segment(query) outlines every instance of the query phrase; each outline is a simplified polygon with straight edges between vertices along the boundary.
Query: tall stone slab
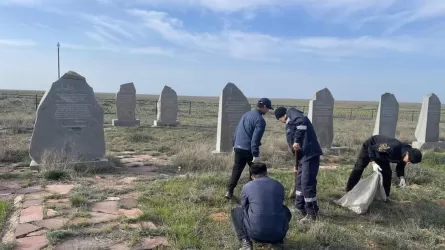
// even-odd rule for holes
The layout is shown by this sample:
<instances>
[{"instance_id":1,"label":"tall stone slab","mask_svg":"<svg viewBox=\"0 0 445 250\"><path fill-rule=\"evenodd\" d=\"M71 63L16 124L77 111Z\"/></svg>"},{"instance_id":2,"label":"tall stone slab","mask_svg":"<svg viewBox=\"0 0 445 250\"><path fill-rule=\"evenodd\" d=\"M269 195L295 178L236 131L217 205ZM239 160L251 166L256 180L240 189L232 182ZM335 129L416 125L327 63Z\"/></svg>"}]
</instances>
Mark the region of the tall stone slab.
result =
<instances>
[{"instance_id":1,"label":"tall stone slab","mask_svg":"<svg viewBox=\"0 0 445 250\"><path fill-rule=\"evenodd\" d=\"M242 92L236 85L232 83L228 83L224 88L219 99L219 108L217 130L217 135L216 150L212 153L227 153L231 152L233 148L232 141L236 127L241 118L243 114L251 110L251 106L246 98Z\"/></svg>"},{"instance_id":2,"label":"tall stone slab","mask_svg":"<svg viewBox=\"0 0 445 250\"><path fill-rule=\"evenodd\" d=\"M384 93L381 98L378 109L374 130L373 135L382 135L390 137L395 139L396 134L396 130L398 119L399 108L399 104L396 98L393 94L389 93Z\"/></svg>"},{"instance_id":3,"label":"tall stone slab","mask_svg":"<svg viewBox=\"0 0 445 250\"><path fill-rule=\"evenodd\" d=\"M45 93L38 106L35 124L30 145L30 156L33 161L32 165L38 165L42 163L42 158L47 152L58 153L76 162L88 162L101 160L105 153L105 144L103 124L104 122L104 115L103 110L99 104L93 90L87 83L85 78L75 72L69 71L58 80L52 84L51 88Z\"/></svg>"},{"instance_id":4,"label":"tall stone slab","mask_svg":"<svg viewBox=\"0 0 445 250\"><path fill-rule=\"evenodd\" d=\"M431 93L423 98L422 106L417 125L416 129L415 134L417 141L413 142L412 146L416 148L423 149L445 148L445 142L441 141L439 143L439 128L441 113L441 103L438 97L433 93Z\"/></svg>"},{"instance_id":5,"label":"tall stone slab","mask_svg":"<svg viewBox=\"0 0 445 250\"><path fill-rule=\"evenodd\" d=\"M160 96L157 103L157 120L154 121L154 126L175 126L179 125L179 121L177 120L178 114L178 99L177 94L172 88L168 86L164 86Z\"/></svg>"},{"instance_id":6,"label":"tall stone slab","mask_svg":"<svg viewBox=\"0 0 445 250\"><path fill-rule=\"evenodd\" d=\"M329 89L325 88L315 93L313 100L310 100L309 106L308 117L313 125L319 142L322 148L330 148L332 144L333 138L333 117L334 99Z\"/></svg>"},{"instance_id":7,"label":"tall stone slab","mask_svg":"<svg viewBox=\"0 0 445 250\"><path fill-rule=\"evenodd\" d=\"M116 96L116 102L117 118L112 121L113 126L140 126L140 120L136 119L135 115L136 107L136 90L134 84L132 83L128 83L120 85L120 89Z\"/></svg>"}]
</instances>

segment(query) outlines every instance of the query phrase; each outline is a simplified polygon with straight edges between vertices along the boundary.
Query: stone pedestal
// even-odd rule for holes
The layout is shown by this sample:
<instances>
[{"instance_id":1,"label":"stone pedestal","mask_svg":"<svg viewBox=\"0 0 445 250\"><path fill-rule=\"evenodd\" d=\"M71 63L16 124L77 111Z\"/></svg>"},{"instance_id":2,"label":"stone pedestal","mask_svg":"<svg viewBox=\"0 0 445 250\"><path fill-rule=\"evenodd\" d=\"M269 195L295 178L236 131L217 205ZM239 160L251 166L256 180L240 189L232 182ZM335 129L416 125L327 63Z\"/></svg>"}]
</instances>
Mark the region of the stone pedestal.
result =
<instances>
[{"instance_id":1,"label":"stone pedestal","mask_svg":"<svg viewBox=\"0 0 445 250\"><path fill-rule=\"evenodd\" d=\"M112 122L112 126L120 126L127 127L136 126L140 126L140 121L139 119L133 120L123 120L113 119Z\"/></svg>"},{"instance_id":2,"label":"stone pedestal","mask_svg":"<svg viewBox=\"0 0 445 250\"><path fill-rule=\"evenodd\" d=\"M171 122L166 122L155 120L153 124L153 127L171 126L178 126L180 124L179 121Z\"/></svg>"},{"instance_id":3,"label":"stone pedestal","mask_svg":"<svg viewBox=\"0 0 445 250\"><path fill-rule=\"evenodd\" d=\"M412 147L415 148L422 150L440 149L445 149L445 141L433 142L423 142L415 141L412 143Z\"/></svg>"}]
</instances>

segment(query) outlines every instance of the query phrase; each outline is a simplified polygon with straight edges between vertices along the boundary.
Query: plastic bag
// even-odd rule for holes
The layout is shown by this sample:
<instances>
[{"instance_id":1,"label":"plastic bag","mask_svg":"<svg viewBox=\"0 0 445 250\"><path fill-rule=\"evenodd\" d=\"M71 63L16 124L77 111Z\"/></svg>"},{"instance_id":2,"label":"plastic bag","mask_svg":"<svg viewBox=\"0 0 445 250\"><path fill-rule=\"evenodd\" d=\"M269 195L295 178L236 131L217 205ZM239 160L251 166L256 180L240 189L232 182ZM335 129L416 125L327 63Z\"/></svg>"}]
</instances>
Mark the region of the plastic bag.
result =
<instances>
[{"instance_id":1,"label":"plastic bag","mask_svg":"<svg viewBox=\"0 0 445 250\"><path fill-rule=\"evenodd\" d=\"M370 176L361 180L356 186L341 198L339 200L333 201L337 204L348 208L358 214L362 214L367 212L369 207L373 200L379 200L386 201L387 199L386 194L383 187L383 181L382 176L380 172L375 172Z\"/></svg>"}]
</instances>

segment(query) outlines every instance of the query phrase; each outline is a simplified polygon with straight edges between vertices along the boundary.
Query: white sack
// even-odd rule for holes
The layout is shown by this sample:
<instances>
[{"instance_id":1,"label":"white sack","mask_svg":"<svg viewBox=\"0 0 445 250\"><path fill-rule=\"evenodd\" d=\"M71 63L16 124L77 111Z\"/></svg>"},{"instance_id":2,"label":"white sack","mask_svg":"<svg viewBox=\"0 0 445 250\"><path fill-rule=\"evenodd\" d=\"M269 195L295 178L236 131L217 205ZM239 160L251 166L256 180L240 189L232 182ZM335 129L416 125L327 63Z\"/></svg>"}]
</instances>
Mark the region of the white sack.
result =
<instances>
[{"instance_id":1,"label":"white sack","mask_svg":"<svg viewBox=\"0 0 445 250\"><path fill-rule=\"evenodd\" d=\"M348 208L358 214L362 214L367 212L369 206L373 200L381 200L386 201L387 197L383 187L383 182L381 173L375 172L370 176L361 180L356 186L341 198L338 200L334 201L335 203Z\"/></svg>"}]
</instances>

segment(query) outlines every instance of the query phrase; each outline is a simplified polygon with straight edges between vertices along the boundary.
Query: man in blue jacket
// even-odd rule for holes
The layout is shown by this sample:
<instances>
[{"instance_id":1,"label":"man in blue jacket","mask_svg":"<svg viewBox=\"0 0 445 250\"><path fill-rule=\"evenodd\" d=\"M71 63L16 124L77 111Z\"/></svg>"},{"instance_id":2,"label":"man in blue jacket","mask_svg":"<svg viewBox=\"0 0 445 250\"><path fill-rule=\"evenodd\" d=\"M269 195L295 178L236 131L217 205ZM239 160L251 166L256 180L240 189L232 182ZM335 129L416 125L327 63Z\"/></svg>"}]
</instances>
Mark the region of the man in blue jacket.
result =
<instances>
[{"instance_id":1,"label":"man in blue jacket","mask_svg":"<svg viewBox=\"0 0 445 250\"><path fill-rule=\"evenodd\" d=\"M272 244L272 250L282 249L285 237L289 228L289 223L292 216L288 208L283 203L285 194L283 185L279 182L267 176L267 166L263 163L254 163L250 168L254 180L246 184L243 188L241 194L241 205L232 209L232 220L238 238L242 243L242 248L239 250L252 250L252 240L261 243Z\"/></svg>"},{"instance_id":2,"label":"man in blue jacket","mask_svg":"<svg viewBox=\"0 0 445 250\"><path fill-rule=\"evenodd\" d=\"M305 217L299 221L306 222L316 220L319 209L316 196L317 176L319 169L320 157L323 153L318 141L315 131L310 120L306 117L302 111L292 108L287 109L283 107L280 107L275 110L276 119L286 124L286 137L288 145L294 154L298 152L298 168L296 182L296 195L295 206Z\"/></svg>"},{"instance_id":3,"label":"man in blue jacket","mask_svg":"<svg viewBox=\"0 0 445 250\"><path fill-rule=\"evenodd\" d=\"M269 110L273 110L271 102L268 98L263 98L258 101L256 109L255 109L244 114L241 118L237 126L234 134L233 143L235 156L234 159L234 165L232 171L231 177L229 181L225 198L230 199L233 197L233 192L247 163L250 167L253 162L259 162L260 160L259 156L260 152L259 148L261 144L261 140L265 130L266 123L263 117Z\"/></svg>"}]
</instances>

